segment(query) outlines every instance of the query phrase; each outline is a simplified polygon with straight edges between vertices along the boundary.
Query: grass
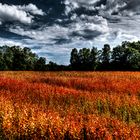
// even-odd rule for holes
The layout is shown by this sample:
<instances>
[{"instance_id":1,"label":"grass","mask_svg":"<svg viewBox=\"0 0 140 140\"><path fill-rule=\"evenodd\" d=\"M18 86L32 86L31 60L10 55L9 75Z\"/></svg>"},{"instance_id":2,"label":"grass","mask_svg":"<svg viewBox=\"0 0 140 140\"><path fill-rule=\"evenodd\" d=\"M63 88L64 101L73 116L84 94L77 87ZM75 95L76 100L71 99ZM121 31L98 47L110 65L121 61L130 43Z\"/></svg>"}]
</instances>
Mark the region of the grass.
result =
<instances>
[{"instance_id":1,"label":"grass","mask_svg":"<svg viewBox=\"0 0 140 140\"><path fill-rule=\"evenodd\" d=\"M12 140L19 139L29 139L64 140L86 140L96 140L129 139L140 139L140 72L12 72L8 71L6 72L0 72L0 139L8 139Z\"/></svg>"}]
</instances>

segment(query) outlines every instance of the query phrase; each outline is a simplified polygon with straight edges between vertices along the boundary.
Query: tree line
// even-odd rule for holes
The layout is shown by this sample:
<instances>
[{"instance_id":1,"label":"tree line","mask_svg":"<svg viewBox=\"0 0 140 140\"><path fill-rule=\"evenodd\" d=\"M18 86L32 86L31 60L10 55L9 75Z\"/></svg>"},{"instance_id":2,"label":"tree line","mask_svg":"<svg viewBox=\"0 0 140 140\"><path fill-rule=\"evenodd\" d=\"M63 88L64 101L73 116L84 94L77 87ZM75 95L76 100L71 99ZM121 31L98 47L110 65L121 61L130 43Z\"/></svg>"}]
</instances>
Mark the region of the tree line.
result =
<instances>
[{"instance_id":1,"label":"tree line","mask_svg":"<svg viewBox=\"0 0 140 140\"><path fill-rule=\"evenodd\" d=\"M32 53L31 49L26 47L24 48L22 48L18 46L11 46L13 47L5 46L1 46L0 49L0 70L45 70L46 68L46 59L42 57L38 57L35 53Z\"/></svg>"},{"instance_id":2,"label":"tree line","mask_svg":"<svg viewBox=\"0 0 140 140\"><path fill-rule=\"evenodd\" d=\"M72 49L70 59L70 64L67 66L63 65L59 65L53 62L48 62L50 63L46 64L46 60L44 57L40 57L36 54L31 51L31 49L26 47L22 48L18 46L11 46L13 47L5 46L1 46L0 49L0 70L25 70L44 71L48 70L50 71L71 70L85 71L87 70L91 71L96 70L102 70L100 71L107 70L135 70L139 71L140 69L140 41L136 42L132 42L124 41L126 42L122 42L122 44L115 47L111 49L110 45L109 44L105 44L101 50L99 50L95 47L92 47L92 49L87 48L77 49L76 48Z\"/></svg>"},{"instance_id":3,"label":"tree line","mask_svg":"<svg viewBox=\"0 0 140 140\"><path fill-rule=\"evenodd\" d=\"M115 47L111 50L111 48L109 44L105 44L103 48L100 50L99 50L95 47L94 46L91 50L87 48L83 48L78 51L75 47L73 50L72 49L70 61L72 70L140 70L140 41L136 42L132 42L124 41L126 42L122 42L122 44Z\"/></svg>"}]
</instances>

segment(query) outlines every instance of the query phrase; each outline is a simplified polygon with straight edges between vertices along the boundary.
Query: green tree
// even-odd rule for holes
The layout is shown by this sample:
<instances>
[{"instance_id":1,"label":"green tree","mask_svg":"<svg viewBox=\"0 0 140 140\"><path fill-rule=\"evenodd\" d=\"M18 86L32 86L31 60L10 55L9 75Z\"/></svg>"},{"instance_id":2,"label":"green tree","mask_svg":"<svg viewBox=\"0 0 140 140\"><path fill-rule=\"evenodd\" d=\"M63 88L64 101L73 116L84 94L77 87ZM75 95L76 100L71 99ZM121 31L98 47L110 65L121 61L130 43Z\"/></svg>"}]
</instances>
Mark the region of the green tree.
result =
<instances>
[{"instance_id":1,"label":"green tree","mask_svg":"<svg viewBox=\"0 0 140 140\"><path fill-rule=\"evenodd\" d=\"M34 53L32 53L30 48L25 47L24 49L23 47L24 56L24 60L26 64L26 70L34 70L35 68L35 64L36 64L38 60L38 56Z\"/></svg>"},{"instance_id":2,"label":"green tree","mask_svg":"<svg viewBox=\"0 0 140 140\"><path fill-rule=\"evenodd\" d=\"M89 59L90 63L90 66L92 70L96 70L97 67L99 62L97 61L99 61L98 58L99 53L97 49L98 48L93 47L91 50L90 55L90 61Z\"/></svg>"},{"instance_id":3,"label":"green tree","mask_svg":"<svg viewBox=\"0 0 140 140\"><path fill-rule=\"evenodd\" d=\"M111 56L111 49L109 44L105 44L103 48L102 49L100 58L101 60L101 68L104 69L110 69L110 62L111 58L110 60Z\"/></svg>"},{"instance_id":4,"label":"green tree","mask_svg":"<svg viewBox=\"0 0 140 140\"><path fill-rule=\"evenodd\" d=\"M5 68L5 70L12 70L13 64L13 59L14 55L13 57L13 52L10 47L6 46L4 46L2 47L3 55L4 62Z\"/></svg>"},{"instance_id":5,"label":"green tree","mask_svg":"<svg viewBox=\"0 0 140 140\"><path fill-rule=\"evenodd\" d=\"M103 63L108 64L110 61L110 53L111 53L110 49L110 45L106 44L105 44L102 50L101 58L102 62Z\"/></svg>"},{"instance_id":6,"label":"green tree","mask_svg":"<svg viewBox=\"0 0 140 140\"><path fill-rule=\"evenodd\" d=\"M34 53L31 52L31 49L27 48L28 47L22 48L18 46L14 46L10 47L6 46L1 46L3 47L0 47L1 54L0 55L0 63L1 67L0 69L5 70L44 70L45 68L46 62L45 58L41 57L39 57Z\"/></svg>"},{"instance_id":7,"label":"green tree","mask_svg":"<svg viewBox=\"0 0 140 140\"><path fill-rule=\"evenodd\" d=\"M79 60L79 68L82 70L90 70L91 68L91 67L90 63L91 65L90 60L91 54L90 49L84 48L82 49L80 49L78 54Z\"/></svg>"},{"instance_id":8,"label":"green tree","mask_svg":"<svg viewBox=\"0 0 140 140\"><path fill-rule=\"evenodd\" d=\"M13 66L12 70L26 70L26 64L25 60L24 53L22 50L23 49L18 46L13 46L14 47L11 47L12 52L13 50Z\"/></svg>"},{"instance_id":9,"label":"green tree","mask_svg":"<svg viewBox=\"0 0 140 140\"><path fill-rule=\"evenodd\" d=\"M7 68L7 67L4 60L2 52L0 50L0 70L6 70Z\"/></svg>"},{"instance_id":10,"label":"green tree","mask_svg":"<svg viewBox=\"0 0 140 140\"><path fill-rule=\"evenodd\" d=\"M133 43L127 42L125 41L124 43L123 41L121 46L116 46L118 47L113 48L112 55L112 65L114 70L136 70L137 68L137 71L140 67L140 51L136 49L140 49L135 46L137 46L134 41Z\"/></svg>"},{"instance_id":11,"label":"green tree","mask_svg":"<svg viewBox=\"0 0 140 140\"><path fill-rule=\"evenodd\" d=\"M51 61L50 61L48 65L47 63L47 70L52 71L57 71L58 69L58 65L55 63Z\"/></svg>"},{"instance_id":12,"label":"green tree","mask_svg":"<svg viewBox=\"0 0 140 140\"><path fill-rule=\"evenodd\" d=\"M127 67L127 70L131 69L129 70L138 70L140 67L140 52L137 50L133 48L130 47L126 49L127 55L127 64L126 62L127 66L126 69Z\"/></svg>"},{"instance_id":13,"label":"green tree","mask_svg":"<svg viewBox=\"0 0 140 140\"><path fill-rule=\"evenodd\" d=\"M78 68L79 62L78 51L75 47L74 49L72 49L71 55L70 62L72 69L76 70Z\"/></svg>"},{"instance_id":14,"label":"green tree","mask_svg":"<svg viewBox=\"0 0 140 140\"><path fill-rule=\"evenodd\" d=\"M44 71L46 70L46 59L44 57L40 57L37 61L35 65L35 70Z\"/></svg>"}]
</instances>

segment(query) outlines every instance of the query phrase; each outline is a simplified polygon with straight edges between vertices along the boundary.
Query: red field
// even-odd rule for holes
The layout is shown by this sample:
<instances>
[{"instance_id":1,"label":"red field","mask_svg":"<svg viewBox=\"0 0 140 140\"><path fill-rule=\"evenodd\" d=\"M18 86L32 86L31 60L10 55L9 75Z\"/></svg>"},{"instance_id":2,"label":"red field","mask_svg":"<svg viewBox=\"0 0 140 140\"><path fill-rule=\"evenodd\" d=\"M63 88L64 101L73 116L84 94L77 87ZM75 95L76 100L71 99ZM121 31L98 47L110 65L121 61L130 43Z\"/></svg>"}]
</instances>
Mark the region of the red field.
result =
<instances>
[{"instance_id":1,"label":"red field","mask_svg":"<svg viewBox=\"0 0 140 140\"><path fill-rule=\"evenodd\" d=\"M12 140L17 139L32 139L39 140L43 139L50 140L74 140L109 140L113 139L130 140L140 139L140 72L41 72L0 72L0 139L8 139Z\"/></svg>"}]
</instances>

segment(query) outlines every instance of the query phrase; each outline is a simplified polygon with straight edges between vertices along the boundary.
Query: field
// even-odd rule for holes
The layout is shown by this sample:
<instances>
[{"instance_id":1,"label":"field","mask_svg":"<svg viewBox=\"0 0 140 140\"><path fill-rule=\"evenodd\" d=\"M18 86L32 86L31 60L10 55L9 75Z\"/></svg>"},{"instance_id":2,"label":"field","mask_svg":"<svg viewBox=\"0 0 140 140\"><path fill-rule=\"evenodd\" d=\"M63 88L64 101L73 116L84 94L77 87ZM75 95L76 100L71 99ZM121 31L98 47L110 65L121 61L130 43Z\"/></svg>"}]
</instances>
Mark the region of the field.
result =
<instances>
[{"instance_id":1,"label":"field","mask_svg":"<svg viewBox=\"0 0 140 140\"><path fill-rule=\"evenodd\" d=\"M13 140L17 139L50 140L96 140L129 140L133 140L140 139L140 72L10 72L0 72L0 139L6 139Z\"/></svg>"}]
</instances>

